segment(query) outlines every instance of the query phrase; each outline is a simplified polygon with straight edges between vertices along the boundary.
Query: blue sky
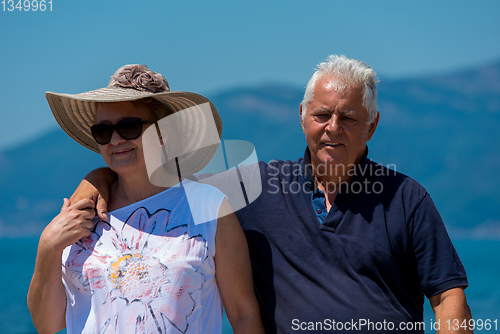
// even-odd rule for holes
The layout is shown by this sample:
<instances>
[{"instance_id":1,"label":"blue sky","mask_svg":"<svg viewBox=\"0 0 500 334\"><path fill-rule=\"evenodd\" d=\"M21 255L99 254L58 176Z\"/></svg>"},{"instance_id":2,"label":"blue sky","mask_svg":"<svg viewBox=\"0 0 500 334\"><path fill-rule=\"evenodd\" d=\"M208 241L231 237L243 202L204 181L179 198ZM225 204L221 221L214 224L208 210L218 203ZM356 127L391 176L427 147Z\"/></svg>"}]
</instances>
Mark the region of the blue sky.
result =
<instances>
[{"instance_id":1,"label":"blue sky","mask_svg":"<svg viewBox=\"0 0 500 334\"><path fill-rule=\"evenodd\" d=\"M74 1L52 0L52 11L4 11L0 2L0 150L17 145L57 127L45 98L45 91L77 93L105 86L113 72L122 65L132 63L146 64L167 78L172 90L186 90L208 94L232 87L274 81L304 87L316 64L334 53L360 59L372 66L382 78L398 78L440 73L486 64L500 59L500 1L427 0L413 1L388 0L266 1L172 1L168 0L120 1Z\"/></svg>"}]
</instances>

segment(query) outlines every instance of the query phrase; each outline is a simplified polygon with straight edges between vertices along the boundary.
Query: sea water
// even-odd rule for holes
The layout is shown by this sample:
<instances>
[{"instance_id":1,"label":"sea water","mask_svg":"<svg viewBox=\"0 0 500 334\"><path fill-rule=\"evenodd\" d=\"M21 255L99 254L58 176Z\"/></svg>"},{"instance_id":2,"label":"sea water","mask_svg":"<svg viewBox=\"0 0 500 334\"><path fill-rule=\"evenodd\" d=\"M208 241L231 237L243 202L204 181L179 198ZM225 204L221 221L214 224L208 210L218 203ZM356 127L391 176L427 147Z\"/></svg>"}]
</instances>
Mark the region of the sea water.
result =
<instances>
[{"instance_id":1,"label":"sea water","mask_svg":"<svg viewBox=\"0 0 500 334\"><path fill-rule=\"evenodd\" d=\"M26 298L29 285L34 268L38 240L31 238L18 238L14 239L0 238L0 326L0 334L37 334L26 305ZM496 332L493 327L488 331L484 329L476 332L493 333L500 332L500 240L472 240L461 239L453 241L467 272L470 286L466 289L467 299L472 311L473 317L476 321L480 320L484 322L489 319L493 326L495 320L498 327ZM426 333L433 333L431 326L435 318L427 300L425 312L425 322ZM233 333L225 316L223 333ZM335 315L331 314L333 320Z\"/></svg>"}]
</instances>

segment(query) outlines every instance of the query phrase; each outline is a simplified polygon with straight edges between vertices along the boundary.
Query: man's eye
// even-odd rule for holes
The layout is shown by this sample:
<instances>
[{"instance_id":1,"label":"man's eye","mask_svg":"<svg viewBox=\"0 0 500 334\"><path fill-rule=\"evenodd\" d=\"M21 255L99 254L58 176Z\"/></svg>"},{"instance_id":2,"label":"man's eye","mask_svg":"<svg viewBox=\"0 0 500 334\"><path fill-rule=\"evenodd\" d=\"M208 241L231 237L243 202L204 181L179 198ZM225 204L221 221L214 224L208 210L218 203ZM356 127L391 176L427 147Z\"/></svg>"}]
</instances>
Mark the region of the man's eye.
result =
<instances>
[{"instance_id":1,"label":"man's eye","mask_svg":"<svg viewBox=\"0 0 500 334\"><path fill-rule=\"evenodd\" d=\"M312 116L316 119L316 120L324 122L325 121L329 120L330 118L330 114L316 114Z\"/></svg>"},{"instance_id":2,"label":"man's eye","mask_svg":"<svg viewBox=\"0 0 500 334\"><path fill-rule=\"evenodd\" d=\"M343 121L351 123L356 122L356 119L352 117L348 116L344 116L346 115L342 116L341 118Z\"/></svg>"}]
</instances>

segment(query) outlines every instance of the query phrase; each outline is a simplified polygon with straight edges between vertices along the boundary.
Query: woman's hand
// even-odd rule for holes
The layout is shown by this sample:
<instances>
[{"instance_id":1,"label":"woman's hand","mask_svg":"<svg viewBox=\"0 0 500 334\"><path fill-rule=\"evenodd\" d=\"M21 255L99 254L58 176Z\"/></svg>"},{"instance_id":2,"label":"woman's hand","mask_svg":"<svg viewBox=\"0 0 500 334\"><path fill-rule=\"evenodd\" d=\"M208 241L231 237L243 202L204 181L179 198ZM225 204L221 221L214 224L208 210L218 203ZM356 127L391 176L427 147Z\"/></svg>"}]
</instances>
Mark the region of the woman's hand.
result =
<instances>
[{"instance_id":1,"label":"woman's hand","mask_svg":"<svg viewBox=\"0 0 500 334\"><path fill-rule=\"evenodd\" d=\"M41 236L39 247L50 249L54 251L61 252L67 247L75 243L82 238L88 237L93 226L92 220L95 216L94 207L94 202L89 199L83 199L70 206L70 200L65 198L61 211L49 224L44 230Z\"/></svg>"}]
</instances>

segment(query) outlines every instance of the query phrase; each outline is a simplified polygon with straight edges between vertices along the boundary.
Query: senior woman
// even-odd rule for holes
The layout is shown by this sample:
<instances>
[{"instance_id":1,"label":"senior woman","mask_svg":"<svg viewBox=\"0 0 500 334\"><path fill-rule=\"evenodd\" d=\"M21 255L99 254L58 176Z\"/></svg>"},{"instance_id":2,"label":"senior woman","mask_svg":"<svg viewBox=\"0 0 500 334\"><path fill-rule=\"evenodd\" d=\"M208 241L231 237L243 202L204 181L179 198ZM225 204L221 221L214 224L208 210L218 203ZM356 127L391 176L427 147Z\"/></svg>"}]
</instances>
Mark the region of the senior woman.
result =
<instances>
[{"instance_id":1,"label":"senior woman","mask_svg":"<svg viewBox=\"0 0 500 334\"><path fill-rule=\"evenodd\" d=\"M72 204L66 198L60 213L48 225L41 234L35 268L28 295L28 304L35 326L40 333L54 333L66 327L69 333L221 333L223 305L235 333L264 333L253 288L250 263L245 237L225 195L214 187L186 180L183 176L200 171L214 155L222 130L220 118L211 102L203 96L187 92L170 92L167 81L161 74L148 70L145 65L125 65L116 71L106 88L74 95L47 92L47 98L55 118L68 135L84 146L101 154L104 160L117 176L110 188L109 212L107 222L95 217L93 201L82 200Z\"/></svg>"}]
</instances>

